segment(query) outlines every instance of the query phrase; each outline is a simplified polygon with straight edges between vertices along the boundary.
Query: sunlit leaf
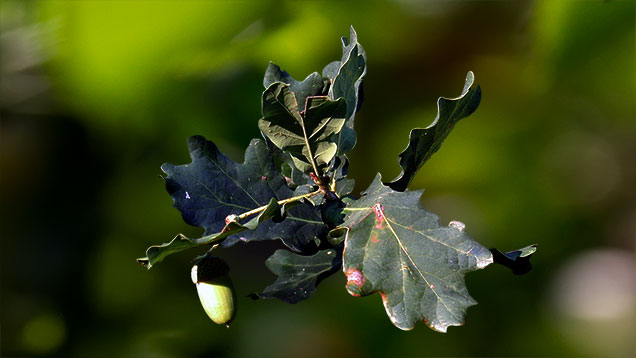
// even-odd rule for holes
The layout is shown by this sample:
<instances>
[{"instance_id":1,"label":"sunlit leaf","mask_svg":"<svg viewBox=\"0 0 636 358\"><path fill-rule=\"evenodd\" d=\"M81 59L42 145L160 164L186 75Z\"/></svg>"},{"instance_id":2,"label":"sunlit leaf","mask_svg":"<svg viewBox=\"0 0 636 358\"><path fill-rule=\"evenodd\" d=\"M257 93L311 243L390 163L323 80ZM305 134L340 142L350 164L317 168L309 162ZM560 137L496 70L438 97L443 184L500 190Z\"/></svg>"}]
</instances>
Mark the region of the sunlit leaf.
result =
<instances>
[{"instance_id":1,"label":"sunlit leaf","mask_svg":"<svg viewBox=\"0 0 636 358\"><path fill-rule=\"evenodd\" d=\"M347 278L347 289L353 296L365 296L379 291L388 315L394 325L405 330L412 329L417 321L422 320L434 330L445 332L448 326L463 325L466 309L476 303L467 290L464 280L465 273L483 268L494 261L489 250L473 240L462 228L454 225L444 226L440 224L437 216L423 209L420 203L421 191L398 192L382 184L379 174L362 197L343 210L347 215L343 226L346 230L343 270Z\"/></svg>"},{"instance_id":2,"label":"sunlit leaf","mask_svg":"<svg viewBox=\"0 0 636 358\"><path fill-rule=\"evenodd\" d=\"M279 66L271 62L270 63L265 74L263 84L266 89L276 82L281 82L289 85L289 91L293 93L298 103L299 111L303 111L305 108L306 99L309 97L325 95L329 87L329 82L324 79L321 75L316 72L311 74L301 82L297 81L285 71L281 70Z\"/></svg>"},{"instance_id":3,"label":"sunlit leaf","mask_svg":"<svg viewBox=\"0 0 636 358\"><path fill-rule=\"evenodd\" d=\"M290 86L281 82L274 82L263 94L263 117L258 124L260 129L275 146L291 155L294 166L305 173L313 170L311 162L315 161L318 167L324 168L335 155L337 148L332 139L332 135L340 131L345 121L344 117L346 106L343 99L333 101L325 96L319 97L308 97L306 110L301 113L294 93L290 90Z\"/></svg>"},{"instance_id":4,"label":"sunlit leaf","mask_svg":"<svg viewBox=\"0 0 636 358\"><path fill-rule=\"evenodd\" d=\"M329 91L329 97L333 99L344 98L347 106L345 127L337 135L335 141L338 147L338 151L337 155L342 155L348 152L355 146L356 140L356 133L354 130L354 118L362 103L362 80L366 72L366 54L363 48L357 41L357 35L353 27L351 27L349 41L346 37L342 37L343 53L341 60L332 62L323 69L323 76L331 79L332 85Z\"/></svg>"},{"instance_id":5,"label":"sunlit leaf","mask_svg":"<svg viewBox=\"0 0 636 358\"><path fill-rule=\"evenodd\" d=\"M481 89L474 81L474 73L468 72L463 90L460 96L455 98L448 98L440 97L437 102L438 112L437 116L433 122L426 128L416 128L410 131L409 142L405 150L399 154L399 161L402 171L399 176L387 185L393 189L398 191L402 191L406 190L409 184L423 164L440 148L443 142L459 120L468 116L474 112L480 103L481 97Z\"/></svg>"}]
</instances>

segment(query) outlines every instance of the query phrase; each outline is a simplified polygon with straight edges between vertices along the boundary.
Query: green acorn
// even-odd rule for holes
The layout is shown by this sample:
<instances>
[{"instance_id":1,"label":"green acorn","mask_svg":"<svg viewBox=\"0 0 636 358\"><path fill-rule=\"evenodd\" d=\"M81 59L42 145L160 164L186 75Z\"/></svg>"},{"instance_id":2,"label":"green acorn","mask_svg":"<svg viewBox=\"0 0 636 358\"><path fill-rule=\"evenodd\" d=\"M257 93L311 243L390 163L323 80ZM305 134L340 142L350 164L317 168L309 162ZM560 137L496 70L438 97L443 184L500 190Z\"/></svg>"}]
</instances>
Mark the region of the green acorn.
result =
<instances>
[{"instance_id":1,"label":"green acorn","mask_svg":"<svg viewBox=\"0 0 636 358\"><path fill-rule=\"evenodd\" d=\"M202 306L209 317L217 324L223 324L229 327L229 323L233 320L237 310L236 303L236 294L231 280L229 276L229 267L224 261L217 257L208 256L204 256L192 267L191 274L192 281L196 284L197 290Z\"/></svg>"}]
</instances>

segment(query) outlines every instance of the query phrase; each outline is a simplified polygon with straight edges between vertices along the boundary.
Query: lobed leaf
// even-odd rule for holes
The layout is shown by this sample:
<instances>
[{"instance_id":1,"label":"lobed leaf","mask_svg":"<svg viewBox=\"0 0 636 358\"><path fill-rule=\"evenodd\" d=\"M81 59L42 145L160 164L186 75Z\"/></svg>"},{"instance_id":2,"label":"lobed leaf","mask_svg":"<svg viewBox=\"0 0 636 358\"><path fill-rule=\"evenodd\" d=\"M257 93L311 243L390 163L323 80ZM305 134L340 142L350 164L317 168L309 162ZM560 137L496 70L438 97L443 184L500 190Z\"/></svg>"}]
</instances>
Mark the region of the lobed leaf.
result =
<instances>
[{"instance_id":1,"label":"lobed leaf","mask_svg":"<svg viewBox=\"0 0 636 358\"><path fill-rule=\"evenodd\" d=\"M270 271L278 276L274 283L266 287L262 293L255 296L262 298L276 298L289 303L296 303L311 297L315 291L317 284L325 277L337 271L340 267L342 263L341 250L331 248L326 250L322 250L311 256L304 256L296 254L286 250L278 250L271 256L267 259L266 264Z\"/></svg>"},{"instance_id":2,"label":"lobed leaf","mask_svg":"<svg viewBox=\"0 0 636 358\"><path fill-rule=\"evenodd\" d=\"M293 163L291 156L288 152L284 152L275 145L265 136L264 136L267 146L275 161L275 167L284 177L288 186L293 190L302 185L311 185L315 184L310 175L299 170Z\"/></svg>"},{"instance_id":3,"label":"lobed leaf","mask_svg":"<svg viewBox=\"0 0 636 358\"><path fill-rule=\"evenodd\" d=\"M417 172L428 159L440 148L442 143L459 120L468 116L474 112L480 103L481 97L481 89L474 81L474 73L468 72L463 90L460 96L456 98L448 98L440 97L437 102L438 112L437 116L433 122L426 128L416 128L410 131L409 142L405 150L399 154L399 164L402 169L400 175L387 185L393 189L399 191L405 191Z\"/></svg>"},{"instance_id":4,"label":"lobed leaf","mask_svg":"<svg viewBox=\"0 0 636 358\"><path fill-rule=\"evenodd\" d=\"M138 258L137 262L149 269L163 260L167 256L198 246L209 245L220 242L231 235L234 235L246 230L252 230L257 229L258 225L269 219L282 218L285 214L285 208L280 206L273 197L268 204L266 209L243 225L238 222L230 219L220 232L194 239L189 238L182 234L178 234L171 242L159 245L155 245L148 248L146 252L146 257Z\"/></svg>"},{"instance_id":5,"label":"lobed leaf","mask_svg":"<svg viewBox=\"0 0 636 358\"><path fill-rule=\"evenodd\" d=\"M398 192L382 184L379 173L362 198L345 207L346 218L342 226L346 231L343 267L347 280L347 289L353 296L365 296L379 291L388 315L394 325L401 329L412 330L416 321L422 320L435 331L445 332L449 326L462 325L467 308L476 303L467 290L464 280L465 273L483 268L494 261L489 250L473 240L461 227L456 225L441 226L437 216L423 209L420 202L421 191Z\"/></svg>"},{"instance_id":6,"label":"lobed leaf","mask_svg":"<svg viewBox=\"0 0 636 358\"><path fill-rule=\"evenodd\" d=\"M274 167L273 159L265 143L261 140L253 139L246 151L244 163L240 164L234 162L219 151L213 143L200 136L193 136L188 139L188 146L192 160L190 164L180 165L164 164L161 169L167 174L166 187L174 202L174 206L180 211L185 222L191 225L203 227L205 236L213 235L222 231L226 224L226 218L230 215L237 215L267 204L273 199L279 201L293 196L293 191L287 186L284 178ZM227 247L239 241L247 241L280 239L293 250L302 252L316 250L316 239L323 236L326 231L320 217L320 211L306 202L287 210L286 219L278 224L270 219L253 229L233 234L224 239L222 246Z\"/></svg>"},{"instance_id":7,"label":"lobed leaf","mask_svg":"<svg viewBox=\"0 0 636 358\"><path fill-rule=\"evenodd\" d=\"M281 82L289 85L289 90L295 95L301 111L305 109L306 98L310 97L326 95L329 88L329 83L325 81L321 75L316 72L309 75L301 82L296 80L274 63L270 62L266 70L263 83L266 89L276 82Z\"/></svg>"},{"instance_id":8,"label":"lobed leaf","mask_svg":"<svg viewBox=\"0 0 636 358\"><path fill-rule=\"evenodd\" d=\"M354 147L356 143L356 133L354 130L354 121L355 113L360 109L362 102L362 80L366 72L366 54L363 48L357 41L357 34L352 26L350 29L350 42L346 37L342 37L343 53L341 60L332 62L323 69L323 76L329 78L332 84L329 90L329 95L330 99L344 98L347 106L345 127L337 135L335 141L338 147L338 156L344 155Z\"/></svg>"},{"instance_id":9,"label":"lobed leaf","mask_svg":"<svg viewBox=\"0 0 636 358\"><path fill-rule=\"evenodd\" d=\"M295 95L290 89L290 85L280 82L275 82L267 88L262 97L262 107L263 117L258 124L261 131L275 146L291 155L294 166L303 172L308 172L312 170L312 161L315 161L319 168L325 168L336 154L337 147L331 137L341 130L345 120L344 116L346 109L345 101L340 99L333 101L325 96L307 98L305 111L301 114Z\"/></svg>"}]
</instances>

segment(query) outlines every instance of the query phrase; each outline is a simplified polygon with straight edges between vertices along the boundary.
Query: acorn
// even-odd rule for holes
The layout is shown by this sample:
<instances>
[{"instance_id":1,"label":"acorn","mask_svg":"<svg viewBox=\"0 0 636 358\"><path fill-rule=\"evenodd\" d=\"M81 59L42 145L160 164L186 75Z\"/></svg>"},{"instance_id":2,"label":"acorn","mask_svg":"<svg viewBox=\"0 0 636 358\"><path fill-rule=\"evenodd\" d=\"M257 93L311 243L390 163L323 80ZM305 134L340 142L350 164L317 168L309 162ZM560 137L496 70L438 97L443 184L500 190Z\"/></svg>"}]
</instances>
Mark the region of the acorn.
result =
<instances>
[{"instance_id":1,"label":"acorn","mask_svg":"<svg viewBox=\"0 0 636 358\"><path fill-rule=\"evenodd\" d=\"M236 303L236 294L231 280L229 276L229 267L224 261L217 257L208 256L204 256L192 267L191 274L192 281L196 285L199 298L206 313L215 323L228 326L235 316L237 310Z\"/></svg>"}]
</instances>

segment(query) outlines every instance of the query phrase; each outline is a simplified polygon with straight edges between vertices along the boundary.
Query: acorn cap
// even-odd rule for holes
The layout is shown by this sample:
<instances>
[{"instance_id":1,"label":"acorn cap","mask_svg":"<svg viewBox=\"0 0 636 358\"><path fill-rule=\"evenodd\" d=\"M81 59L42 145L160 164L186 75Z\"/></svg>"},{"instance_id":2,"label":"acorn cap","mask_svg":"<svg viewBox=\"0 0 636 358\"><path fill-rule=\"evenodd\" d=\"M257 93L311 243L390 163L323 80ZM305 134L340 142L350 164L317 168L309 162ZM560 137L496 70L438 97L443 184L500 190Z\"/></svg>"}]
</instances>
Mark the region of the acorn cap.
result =
<instances>
[{"instance_id":1,"label":"acorn cap","mask_svg":"<svg viewBox=\"0 0 636 358\"><path fill-rule=\"evenodd\" d=\"M214 279L229 274L229 266L223 260L218 257L210 256L204 256L192 267L191 276L193 283L204 282L209 281Z\"/></svg>"}]
</instances>

